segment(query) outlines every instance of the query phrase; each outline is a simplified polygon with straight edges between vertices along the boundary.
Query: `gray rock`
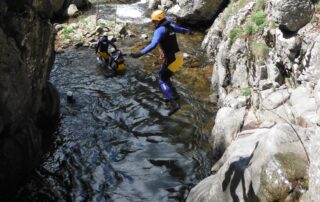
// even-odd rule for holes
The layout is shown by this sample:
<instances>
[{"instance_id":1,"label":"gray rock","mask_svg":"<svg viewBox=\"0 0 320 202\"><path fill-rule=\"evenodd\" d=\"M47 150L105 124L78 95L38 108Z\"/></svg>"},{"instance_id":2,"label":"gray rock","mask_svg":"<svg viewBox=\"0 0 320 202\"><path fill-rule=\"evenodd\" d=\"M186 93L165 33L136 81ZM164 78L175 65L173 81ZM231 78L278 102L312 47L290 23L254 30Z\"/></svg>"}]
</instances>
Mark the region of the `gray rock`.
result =
<instances>
[{"instance_id":1,"label":"gray rock","mask_svg":"<svg viewBox=\"0 0 320 202\"><path fill-rule=\"evenodd\" d=\"M290 101L292 105L292 111L295 118L297 122L297 124L304 126L311 126L317 123L317 115L316 110L317 112L317 107L315 99L311 91L304 87L301 86L299 87L293 91L291 96Z\"/></svg>"},{"instance_id":2,"label":"gray rock","mask_svg":"<svg viewBox=\"0 0 320 202\"><path fill-rule=\"evenodd\" d=\"M50 0L51 6L52 4L53 13L58 13L63 7L63 3L64 5L65 0Z\"/></svg>"},{"instance_id":3,"label":"gray rock","mask_svg":"<svg viewBox=\"0 0 320 202\"><path fill-rule=\"evenodd\" d=\"M260 80L259 84L259 88L260 90L264 90L271 89L273 87L273 83L271 81L267 80Z\"/></svg>"},{"instance_id":4,"label":"gray rock","mask_svg":"<svg viewBox=\"0 0 320 202\"><path fill-rule=\"evenodd\" d=\"M149 0L148 7L150 9L156 9L158 6L159 4L160 6L161 2L160 0Z\"/></svg>"},{"instance_id":5,"label":"gray rock","mask_svg":"<svg viewBox=\"0 0 320 202\"><path fill-rule=\"evenodd\" d=\"M218 10L221 5L224 1L225 0L196 0L192 1L188 0L177 0L177 5L168 10L168 13L172 14L178 17L179 20L189 22L187 23L195 24L202 21L207 21L211 20Z\"/></svg>"},{"instance_id":6,"label":"gray rock","mask_svg":"<svg viewBox=\"0 0 320 202\"><path fill-rule=\"evenodd\" d=\"M0 113L0 129L1 133L0 158L0 195L7 194L8 191L13 191L28 175L40 162L42 153L42 129L38 128L58 114L59 98L57 91L48 82L49 75L54 61L54 30L49 18L52 16L53 9L50 3L46 1L36 1L22 0L12 6L12 1L1 1L0 6L1 9L0 20L2 24L0 30L0 43L1 51L5 53L0 55L0 104L1 108Z\"/></svg>"},{"instance_id":7,"label":"gray rock","mask_svg":"<svg viewBox=\"0 0 320 202\"><path fill-rule=\"evenodd\" d=\"M270 13L275 20L279 23L281 29L282 28L288 30L292 32L296 32L297 31L308 23L309 23L312 18L314 12L314 8L312 2L309 0L285 0L287 1L279 0L269 0L269 5Z\"/></svg>"},{"instance_id":8,"label":"gray rock","mask_svg":"<svg viewBox=\"0 0 320 202\"><path fill-rule=\"evenodd\" d=\"M266 63L268 74L268 80L269 80L274 83L275 82L280 83L278 84L282 84L284 81L283 75L281 73L274 60L274 58L269 58L267 61L267 65Z\"/></svg>"},{"instance_id":9,"label":"gray rock","mask_svg":"<svg viewBox=\"0 0 320 202\"><path fill-rule=\"evenodd\" d=\"M319 127L316 131L316 135L312 136L310 141L311 143L309 147L308 146L309 152L308 152L310 160L309 173L309 188L307 192L303 198L302 198L301 202L315 202L320 201L320 163L319 159L320 147L320 131Z\"/></svg>"},{"instance_id":10,"label":"gray rock","mask_svg":"<svg viewBox=\"0 0 320 202\"><path fill-rule=\"evenodd\" d=\"M244 107L239 109L233 109L229 107L222 107L218 112L216 116L215 123L215 125L212 131L213 145L213 147L216 152L223 153L225 150L231 143L236 137L236 135L239 131L241 126L242 126L244 119L245 111L246 111Z\"/></svg>"},{"instance_id":11,"label":"gray rock","mask_svg":"<svg viewBox=\"0 0 320 202\"><path fill-rule=\"evenodd\" d=\"M67 15L70 17L77 17L80 13L80 12L75 4L71 4L71 6L70 4L67 10Z\"/></svg>"},{"instance_id":12,"label":"gray rock","mask_svg":"<svg viewBox=\"0 0 320 202\"><path fill-rule=\"evenodd\" d=\"M201 201L205 202L214 201L276 201L282 199L288 199L293 195L299 193L298 187L308 188L304 186L307 178L307 172L308 164L305 152L294 130L287 124L279 124L269 129L257 129L242 133L243 135L239 134L239 138L232 143L225 152L221 159L216 163L212 170L214 174L205 179L192 189L187 199L188 202L195 201ZM300 128L296 128L305 144L309 137L314 135L312 131ZM283 192L282 189L290 189L293 193Z\"/></svg>"},{"instance_id":13,"label":"gray rock","mask_svg":"<svg viewBox=\"0 0 320 202\"><path fill-rule=\"evenodd\" d=\"M283 104L289 99L290 95L288 91L286 90L280 90L282 91L277 91L271 94L263 100L262 104L264 109L271 110L276 108Z\"/></svg>"}]
</instances>

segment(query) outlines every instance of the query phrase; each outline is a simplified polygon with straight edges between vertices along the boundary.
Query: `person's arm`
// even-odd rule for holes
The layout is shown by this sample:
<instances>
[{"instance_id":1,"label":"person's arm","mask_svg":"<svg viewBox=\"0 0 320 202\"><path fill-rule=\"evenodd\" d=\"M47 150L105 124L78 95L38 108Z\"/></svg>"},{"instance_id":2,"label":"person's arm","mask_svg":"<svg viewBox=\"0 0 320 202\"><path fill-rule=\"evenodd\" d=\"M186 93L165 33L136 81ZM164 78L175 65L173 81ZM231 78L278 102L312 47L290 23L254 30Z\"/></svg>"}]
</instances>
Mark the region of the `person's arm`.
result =
<instances>
[{"instance_id":1,"label":"person's arm","mask_svg":"<svg viewBox=\"0 0 320 202\"><path fill-rule=\"evenodd\" d=\"M155 48L164 36L166 32L166 28L162 26L155 30L151 43L142 50L137 53L130 53L131 57L136 58L137 58L145 54L146 54Z\"/></svg>"},{"instance_id":2,"label":"person's arm","mask_svg":"<svg viewBox=\"0 0 320 202\"><path fill-rule=\"evenodd\" d=\"M100 45L100 40L95 48L95 52L97 53Z\"/></svg>"},{"instance_id":3,"label":"person's arm","mask_svg":"<svg viewBox=\"0 0 320 202\"><path fill-rule=\"evenodd\" d=\"M175 32L184 34L189 33L191 33L191 30L186 28L181 27L174 24L172 24L170 25Z\"/></svg>"},{"instance_id":4,"label":"person's arm","mask_svg":"<svg viewBox=\"0 0 320 202\"><path fill-rule=\"evenodd\" d=\"M166 32L166 28L162 26L162 27L159 28L155 30L153 37L153 38L150 44L142 50L140 52L141 54L145 54L153 50L159 43L164 36Z\"/></svg>"},{"instance_id":5,"label":"person's arm","mask_svg":"<svg viewBox=\"0 0 320 202\"><path fill-rule=\"evenodd\" d=\"M115 50L118 50L116 46L114 44L114 42L113 44L110 40L109 43Z\"/></svg>"}]
</instances>

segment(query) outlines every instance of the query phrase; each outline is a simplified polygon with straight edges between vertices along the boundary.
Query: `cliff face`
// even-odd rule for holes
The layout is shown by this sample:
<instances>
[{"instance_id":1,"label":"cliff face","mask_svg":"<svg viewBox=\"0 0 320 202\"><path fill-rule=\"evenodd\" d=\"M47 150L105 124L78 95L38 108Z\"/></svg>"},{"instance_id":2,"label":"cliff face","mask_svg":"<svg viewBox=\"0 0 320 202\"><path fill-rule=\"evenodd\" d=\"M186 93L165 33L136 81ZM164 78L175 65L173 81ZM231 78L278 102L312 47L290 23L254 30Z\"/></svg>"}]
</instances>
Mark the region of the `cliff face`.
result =
<instances>
[{"instance_id":1,"label":"cliff face","mask_svg":"<svg viewBox=\"0 0 320 202\"><path fill-rule=\"evenodd\" d=\"M18 185L35 166L39 163L42 150L42 143L43 135L47 130L46 126L52 118L58 115L59 98L56 90L48 81L50 71L54 61L54 38L53 29L49 19L53 14L53 7L51 3L46 1L30 0L8 0L0 2L0 82L0 186L1 194L7 193Z\"/></svg>"},{"instance_id":2,"label":"cliff face","mask_svg":"<svg viewBox=\"0 0 320 202\"><path fill-rule=\"evenodd\" d=\"M217 18L203 41L202 48L206 50L214 65L211 101L217 103L220 108L217 114L214 127L212 131L213 149L222 156L212 169L214 174L199 183L190 193L187 201L291 201L295 200L316 201L320 200L318 177L319 161L315 156L319 155L317 147L319 140L316 130L319 124L320 54L319 32L320 28L319 17L320 13L319 4L308 0L241 0L235 1L231 0L228 6Z\"/></svg>"}]
</instances>

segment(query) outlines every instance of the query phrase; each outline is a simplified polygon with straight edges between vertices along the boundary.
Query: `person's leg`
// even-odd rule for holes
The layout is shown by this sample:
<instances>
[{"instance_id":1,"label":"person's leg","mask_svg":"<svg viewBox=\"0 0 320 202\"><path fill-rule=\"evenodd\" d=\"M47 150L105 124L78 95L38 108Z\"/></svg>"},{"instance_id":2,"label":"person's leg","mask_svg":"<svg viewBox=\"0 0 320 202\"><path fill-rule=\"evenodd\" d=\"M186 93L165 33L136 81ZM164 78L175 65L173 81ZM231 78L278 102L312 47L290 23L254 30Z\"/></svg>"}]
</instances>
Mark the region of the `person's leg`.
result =
<instances>
[{"instance_id":1,"label":"person's leg","mask_svg":"<svg viewBox=\"0 0 320 202\"><path fill-rule=\"evenodd\" d=\"M159 82L160 88L162 91L165 97L169 100L173 100L174 98L175 92L175 88L173 91L173 86L172 82L170 78L173 74L172 72L168 70L165 64L162 64L159 71L158 70Z\"/></svg>"},{"instance_id":2,"label":"person's leg","mask_svg":"<svg viewBox=\"0 0 320 202\"><path fill-rule=\"evenodd\" d=\"M160 87L164 95L170 104L171 105L171 109L168 114L169 116L171 115L180 109L180 104L178 99L179 97L176 91L170 78L173 74L170 70L168 70L164 63L162 65L159 71L158 70L159 81Z\"/></svg>"}]
</instances>

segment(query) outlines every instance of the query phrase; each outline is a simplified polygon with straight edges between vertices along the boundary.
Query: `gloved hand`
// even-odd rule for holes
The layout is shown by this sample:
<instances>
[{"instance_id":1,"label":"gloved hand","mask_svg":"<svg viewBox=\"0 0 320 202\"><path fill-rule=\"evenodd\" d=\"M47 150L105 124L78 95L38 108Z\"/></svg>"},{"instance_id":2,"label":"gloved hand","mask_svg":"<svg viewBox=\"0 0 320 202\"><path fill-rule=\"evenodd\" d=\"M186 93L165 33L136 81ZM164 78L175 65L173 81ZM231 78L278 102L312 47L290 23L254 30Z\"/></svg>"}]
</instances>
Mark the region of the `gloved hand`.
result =
<instances>
[{"instance_id":1,"label":"gloved hand","mask_svg":"<svg viewBox=\"0 0 320 202\"><path fill-rule=\"evenodd\" d=\"M137 53L130 53L130 56L133 58L138 58L142 56L143 54L139 52Z\"/></svg>"}]
</instances>

